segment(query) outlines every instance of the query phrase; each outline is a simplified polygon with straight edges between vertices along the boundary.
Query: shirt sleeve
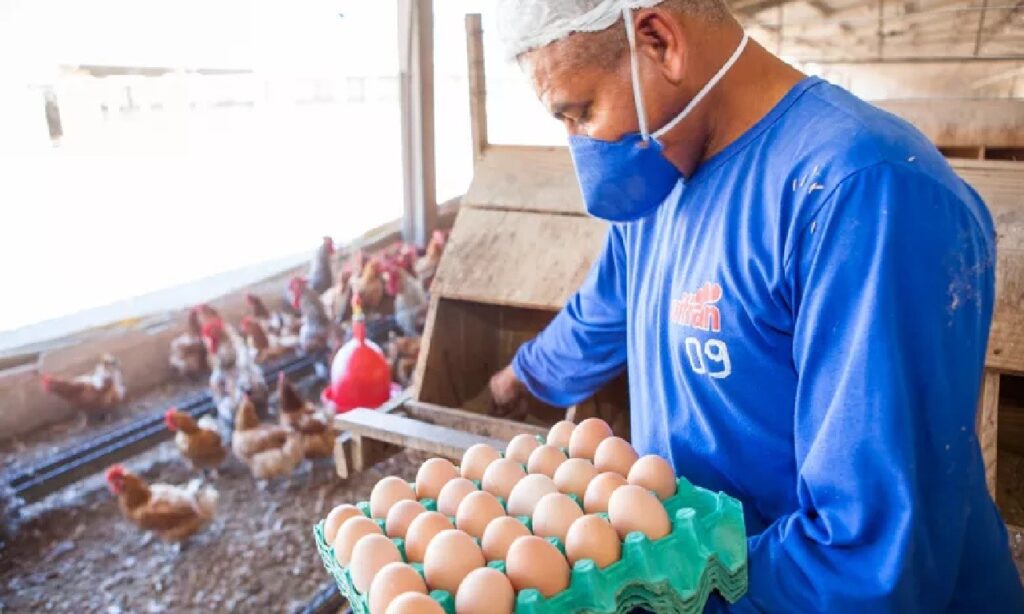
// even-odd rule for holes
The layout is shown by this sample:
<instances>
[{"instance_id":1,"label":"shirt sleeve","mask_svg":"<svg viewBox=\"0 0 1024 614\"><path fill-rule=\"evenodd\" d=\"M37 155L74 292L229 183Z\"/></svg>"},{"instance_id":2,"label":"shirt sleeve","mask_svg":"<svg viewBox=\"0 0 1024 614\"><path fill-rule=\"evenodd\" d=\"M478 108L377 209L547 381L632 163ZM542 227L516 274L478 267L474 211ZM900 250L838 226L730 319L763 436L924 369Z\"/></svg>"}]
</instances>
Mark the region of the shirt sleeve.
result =
<instances>
[{"instance_id":1,"label":"shirt sleeve","mask_svg":"<svg viewBox=\"0 0 1024 614\"><path fill-rule=\"evenodd\" d=\"M621 226L612 226L603 250L580 288L542 333L521 347L513 359L512 366L517 377L536 398L558 407L566 407L584 400L624 369L626 362L626 277L624 244Z\"/></svg>"},{"instance_id":2,"label":"shirt sleeve","mask_svg":"<svg viewBox=\"0 0 1024 614\"><path fill-rule=\"evenodd\" d=\"M860 171L839 184L797 239L787 269L796 310L792 360L798 373L794 449L798 471L796 512L775 521L766 531L749 539L749 594L734 608L786 612L931 612L948 610L961 566L967 524L982 515L988 524L996 510L984 490L984 473L975 431L975 415L993 303L995 243L988 214L965 186L959 196L911 166L884 163Z\"/></svg>"}]
</instances>

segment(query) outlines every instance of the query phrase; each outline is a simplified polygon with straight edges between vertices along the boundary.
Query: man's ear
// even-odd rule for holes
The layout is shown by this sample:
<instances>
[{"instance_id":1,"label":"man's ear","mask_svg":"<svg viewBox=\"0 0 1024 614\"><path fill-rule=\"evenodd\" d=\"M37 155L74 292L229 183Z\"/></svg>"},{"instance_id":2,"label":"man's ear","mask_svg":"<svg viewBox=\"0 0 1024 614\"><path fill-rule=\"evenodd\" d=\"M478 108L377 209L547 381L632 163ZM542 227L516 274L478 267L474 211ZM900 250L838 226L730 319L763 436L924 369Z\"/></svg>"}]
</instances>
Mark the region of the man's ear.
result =
<instances>
[{"instance_id":1,"label":"man's ear","mask_svg":"<svg viewBox=\"0 0 1024 614\"><path fill-rule=\"evenodd\" d=\"M686 49L686 35L677 18L668 10L661 8L636 10L633 16L636 28L638 53L646 57L660 67L664 78L676 86L681 82L685 73L688 56Z\"/></svg>"}]
</instances>

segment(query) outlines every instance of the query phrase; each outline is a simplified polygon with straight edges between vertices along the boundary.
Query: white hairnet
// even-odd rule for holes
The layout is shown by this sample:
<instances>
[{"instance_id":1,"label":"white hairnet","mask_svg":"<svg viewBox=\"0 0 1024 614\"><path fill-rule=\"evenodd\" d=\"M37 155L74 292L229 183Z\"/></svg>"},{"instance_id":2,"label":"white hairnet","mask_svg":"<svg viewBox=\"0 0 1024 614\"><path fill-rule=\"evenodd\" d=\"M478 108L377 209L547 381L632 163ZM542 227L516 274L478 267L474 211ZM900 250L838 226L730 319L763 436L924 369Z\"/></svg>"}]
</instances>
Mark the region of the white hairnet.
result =
<instances>
[{"instance_id":1,"label":"white hairnet","mask_svg":"<svg viewBox=\"0 0 1024 614\"><path fill-rule=\"evenodd\" d=\"M624 9L648 8L659 4L664 0L499 0L497 10L498 30L504 44L507 57L511 59L526 51L541 47L562 39L575 32L595 32L608 28L622 16Z\"/></svg>"}]
</instances>

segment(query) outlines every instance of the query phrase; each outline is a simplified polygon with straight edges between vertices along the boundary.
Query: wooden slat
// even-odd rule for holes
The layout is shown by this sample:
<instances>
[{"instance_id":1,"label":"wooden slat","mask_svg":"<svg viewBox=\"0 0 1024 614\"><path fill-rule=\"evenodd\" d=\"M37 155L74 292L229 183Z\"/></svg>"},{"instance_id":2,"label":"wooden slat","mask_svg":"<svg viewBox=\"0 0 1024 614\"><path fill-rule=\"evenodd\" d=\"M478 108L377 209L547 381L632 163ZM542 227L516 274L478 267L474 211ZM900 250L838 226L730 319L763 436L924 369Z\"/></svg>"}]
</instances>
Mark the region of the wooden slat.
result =
<instances>
[{"instance_id":1,"label":"wooden slat","mask_svg":"<svg viewBox=\"0 0 1024 614\"><path fill-rule=\"evenodd\" d=\"M437 425L460 429L475 434L507 441L520 434L527 434L535 436L546 436L548 429L524 423L418 401L409 401L403 405L403 409L410 417Z\"/></svg>"},{"instance_id":2,"label":"wooden slat","mask_svg":"<svg viewBox=\"0 0 1024 614\"><path fill-rule=\"evenodd\" d=\"M582 282L604 243L607 235L607 225L596 219L510 211L464 208L457 219L433 286L433 291L444 297L492 304L553 310L558 311Z\"/></svg>"},{"instance_id":3,"label":"wooden slat","mask_svg":"<svg viewBox=\"0 0 1024 614\"><path fill-rule=\"evenodd\" d=\"M922 99L918 100L900 100L878 101L876 105L909 121L925 134L931 141L941 146L969 146L1010 147L1024 145L1024 102L1010 99L972 99L946 100L937 105L935 100Z\"/></svg>"},{"instance_id":4,"label":"wooden slat","mask_svg":"<svg viewBox=\"0 0 1024 614\"><path fill-rule=\"evenodd\" d=\"M353 437L373 440L422 451L455 460L459 460L467 448L479 443L485 443L497 449L504 449L505 442L498 439L476 435L452 428L429 424L416 420L365 409L357 409L335 416L334 423L336 429L351 432Z\"/></svg>"},{"instance_id":5,"label":"wooden slat","mask_svg":"<svg viewBox=\"0 0 1024 614\"><path fill-rule=\"evenodd\" d=\"M467 36L467 78L469 89L470 113L470 121L474 158L475 162L481 160L488 145L485 61L483 42L483 34L480 14L468 14L464 17Z\"/></svg>"},{"instance_id":6,"label":"wooden slat","mask_svg":"<svg viewBox=\"0 0 1024 614\"><path fill-rule=\"evenodd\" d=\"M986 370L983 380L981 398L977 418L976 426L985 467L986 484L994 500L995 495L998 431L997 433L1000 375L996 371Z\"/></svg>"},{"instance_id":7,"label":"wooden slat","mask_svg":"<svg viewBox=\"0 0 1024 614\"><path fill-rule=\"evenodd\" d=\"M474 178L463 200L463 205L492 207L516 210L537 211L584 216L585 212L568 149L563 147L500 146L491 144L484 152L475 169Z\"/></svg>"}]
</instances>

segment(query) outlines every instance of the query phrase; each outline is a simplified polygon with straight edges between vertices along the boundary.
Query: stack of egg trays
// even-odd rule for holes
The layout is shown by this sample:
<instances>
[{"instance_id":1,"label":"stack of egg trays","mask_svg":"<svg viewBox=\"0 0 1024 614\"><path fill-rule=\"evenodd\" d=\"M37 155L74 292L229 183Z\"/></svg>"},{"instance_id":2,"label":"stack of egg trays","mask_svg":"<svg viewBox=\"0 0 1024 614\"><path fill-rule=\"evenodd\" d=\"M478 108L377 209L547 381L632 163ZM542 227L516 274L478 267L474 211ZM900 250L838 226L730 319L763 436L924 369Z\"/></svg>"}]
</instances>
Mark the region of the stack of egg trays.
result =
<instances>
[{"instance_id":1,"label":"stack of egg trays","mask_svg":"<svg viewBox=\"0 0 1024 614\"><path fill-rule=\"evenodd\" d=\"M631 533L624 541L620 560L601 570L590 560L578 561L572 570L569 589L547 599L534 589L519 591L516 602L516 614L556 614L582 612L609 614L625 614L637 607L656 612L701 613L713 589L731 603L736 603L747 591L747 552L745 528L741 504L731 497L694 486L684 478L678 478L676 495L662 502L672 522L671 534L653 542L640 532ZM322 520L314 529L317 547L325 567L351 605L354 614L369 614L368 599L354 588L348 571L337 563L331 546L324 541ZM449 614L455 614L453 595L437 590L429 594ZM436 511L436 502L431 499L420 499L428 511ZM393 539L402 556L406 559L403 539ZM488 565L505 573L504 561L493 561ZM356 505L369 518L369 503L361 502ZM550 540L564 555L564 545L556 538ZM516 517L531 529L530 518ZM422 575L422 564L412 563L413 567Z\"/></svg>"}]
</instances>

